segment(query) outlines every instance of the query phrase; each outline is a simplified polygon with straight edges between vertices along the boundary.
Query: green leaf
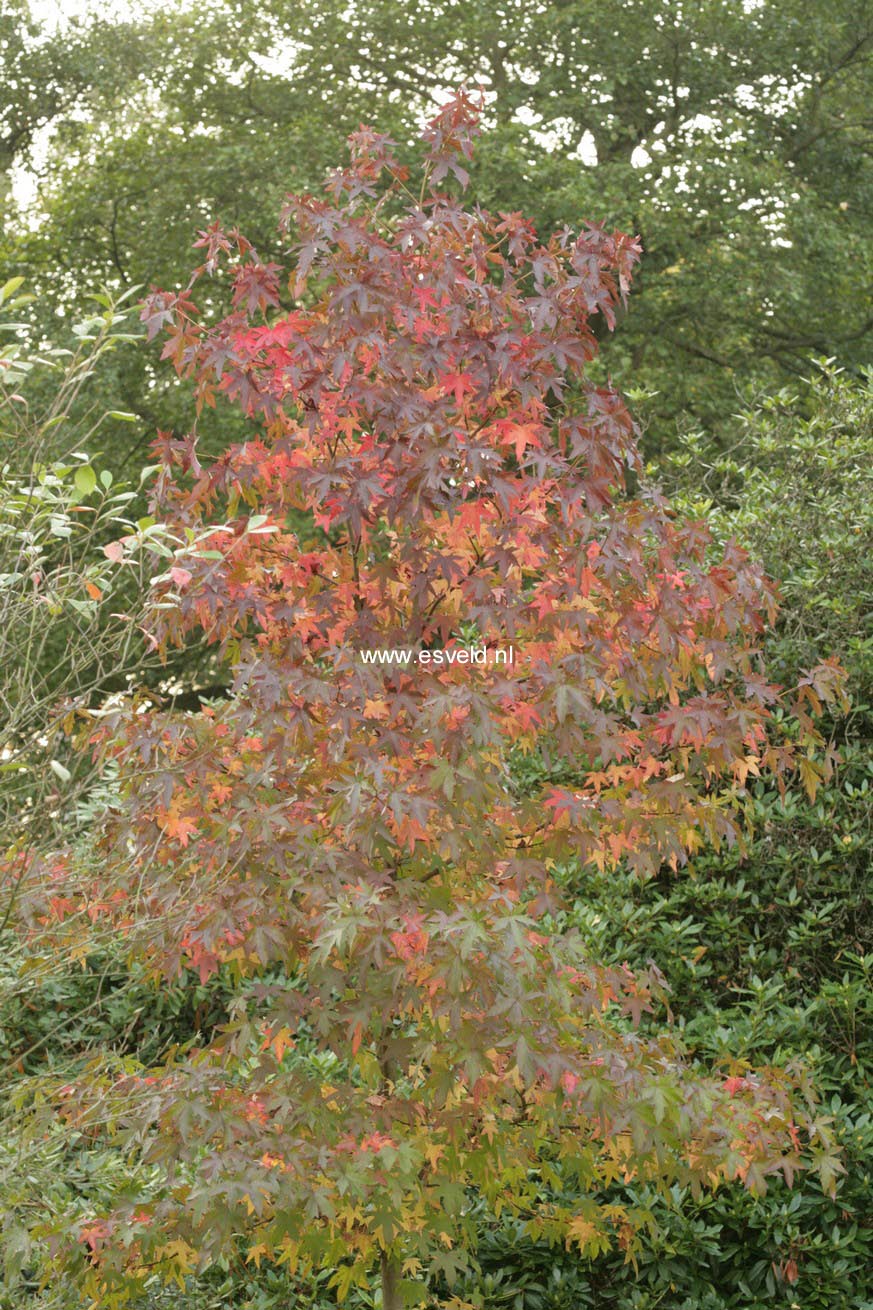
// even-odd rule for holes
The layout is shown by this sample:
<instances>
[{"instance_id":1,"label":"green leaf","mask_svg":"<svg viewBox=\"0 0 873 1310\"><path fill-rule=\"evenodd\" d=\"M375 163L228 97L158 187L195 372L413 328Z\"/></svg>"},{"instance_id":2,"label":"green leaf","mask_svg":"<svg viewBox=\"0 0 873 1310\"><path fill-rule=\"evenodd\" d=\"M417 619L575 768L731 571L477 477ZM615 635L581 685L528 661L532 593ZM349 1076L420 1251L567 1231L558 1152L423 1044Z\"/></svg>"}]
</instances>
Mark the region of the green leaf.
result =
<instances>
[{"instance_id":1,"label":"green leaf","mask_svg":"<svg viewBox=\"0 0 873 1310\"><path fill-rule=\"evenodd\" d=\"M77 491L83 496L91 495L97 486L97 478L94 469L89 465L78 467L74 474L74 483Z\"/></svg>"},{"instance_id":2,"label":"green leaf","mask_svg":"<svg viewBox=\"0 0 873 1310\"><path fill-rule=\"evenodd\" d=\"M18 276L10 279L0 288L0 304L5 303L23 284L26 279L22 276Z\"/></svg>"}]
</instances>

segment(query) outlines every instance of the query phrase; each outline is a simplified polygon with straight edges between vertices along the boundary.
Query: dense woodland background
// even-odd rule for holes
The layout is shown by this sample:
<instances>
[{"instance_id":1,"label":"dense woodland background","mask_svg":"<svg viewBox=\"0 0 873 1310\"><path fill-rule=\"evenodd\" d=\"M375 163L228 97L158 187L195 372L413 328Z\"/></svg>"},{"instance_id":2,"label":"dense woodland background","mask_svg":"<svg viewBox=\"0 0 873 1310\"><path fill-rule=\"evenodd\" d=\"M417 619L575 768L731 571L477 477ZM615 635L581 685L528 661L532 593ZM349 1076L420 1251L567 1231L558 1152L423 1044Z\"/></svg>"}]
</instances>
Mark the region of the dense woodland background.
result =
<instances>
[{"instance_id":1,"label":"dense woodland background","mask_svg":"<svg viewBox=\"0 0 873 1310\"><path fill-rule=\"evenodd\" d=\"M101 548L145 512L139 479L158 429L184 434L195 417L172 372L142 340L134 302L148 284L174 289L188 278L194 234L214 220L244 230L266 260L282 248L274 220L286 191L316 186L360 121L376 124L408 151L424 117L461 78L488 90L486 126L472 170L471 193L492 210L523 210L542 232L595 220L641 236L645 254L627 312L596 364L632 400L653 477L689 515L708 518L720 539L736 535L782 585L783 613L767 640L771 677L785 684L816 658L838 653L848 672L853 708L829 724L843 763L813 798L757 781L750 790L755 837L746 855L702 852L687 870L649 880L567 870L572 912L600 960L641 966L654 957L672 987L672 1009L692 1052L704 1060L728 1054L761 1064L806 1061L841 1134L846 1171L832 1200L810 1179L756 1198L734 1188L700 1199L678 1195L631 1268L618 1253L591 1260L539 1246L483 1213L479 1273L456 1293L475 1305L530 1310L734 1310L774 1306L821 1310L873 1307L871 1220L871 865L873 673L873 397L871 391L873 248L872 8L862 0L562 0L558 3L318 0L184 4L153 16L49 24L35 20L25 0L8 0L0 19L0 187L3 193L0 412L0 703L3 715L0 799L6 853L70 838L84 847L112 779L91 774L73 712L135 684L188 708L222 693L222 675L197 648L162 668L116 615L137 610L137 577L118 583ZM14 887L0 906L0 1047L8 1124L0 1132L0 1190L6 1270L0 1306L71 1306L64 1287L39 1288L32 1219L113 1191L126 1166L119 1156L54 1140L25 1148L14 1133L17 1082L113 1053L148 1063L222 1019L230 999L221 976L156 992L110 946L85 942L78 963L23 958L9 927ZM280 1307L290 1304L282 1271L247 1267L153 1295L144 1305ZM200 415L201 441L213 452L242 434L229 408ZM52 579L52 605L36 607L33 573ZM314 1284L311 1306L335 1305L334 1293Z\"/></svg>"}]
</instances>

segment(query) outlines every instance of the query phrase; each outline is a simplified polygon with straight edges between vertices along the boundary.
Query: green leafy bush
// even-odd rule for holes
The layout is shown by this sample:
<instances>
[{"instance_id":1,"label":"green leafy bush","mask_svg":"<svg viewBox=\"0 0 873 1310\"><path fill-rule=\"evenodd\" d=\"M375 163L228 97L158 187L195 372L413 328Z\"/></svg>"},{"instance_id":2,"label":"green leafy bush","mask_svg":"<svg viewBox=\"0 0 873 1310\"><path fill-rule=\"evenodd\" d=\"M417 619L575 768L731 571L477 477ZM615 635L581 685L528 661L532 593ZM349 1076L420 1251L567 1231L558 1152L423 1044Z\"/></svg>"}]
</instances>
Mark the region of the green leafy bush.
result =
<instances>
[{"instance_id":1,"label":"green leafy bush","mask_svg":"<svg viewBox=\"0 0 873 1310\"><path fill-rule=\"evenodd\" d=\"M71 328L72 347L28 344L28 325L2 320L0 327L12 335L0 352L0 755L0 847L9 858L9 842L23 850L43 832L64 833L94 777L87 751L70 749L70 732L79 709L98 702L143 661L143 644L133 617L142 585L141 561L123 572L113 568L103 547L122 534L140 531L129 515L138 492L114 481L111 472L94 465L88 451L106 425L123 424L127 415L88 407L88 387L101 360L133 337L126 329L129 311L100 294L98 312ZM0 305L6 313L33 298L19 294L20 277L0 288Z\"/></svg>"},{"instance_id":2,"label":"green leafy bush","mask_svg":"<svg viewBox=\"0 0 873 1310\"><path fill-rule=\"evenodd\" d=\"M656 473L680 511L706 518L719 541L735 535L781 585L783 611L769 645L771 675L789 681L798 669L825 655L838 654L847 668L855 704L853 733L865 730L859 718L869 716L873 699L873 406L873 369L853 377L835 368L831 360L817 360L801 394L788 388L760 397L739 416L736 441L726 450L716 450L701 431L685 435L678 450L661 461Z\"/></svg>"}]
</instances>

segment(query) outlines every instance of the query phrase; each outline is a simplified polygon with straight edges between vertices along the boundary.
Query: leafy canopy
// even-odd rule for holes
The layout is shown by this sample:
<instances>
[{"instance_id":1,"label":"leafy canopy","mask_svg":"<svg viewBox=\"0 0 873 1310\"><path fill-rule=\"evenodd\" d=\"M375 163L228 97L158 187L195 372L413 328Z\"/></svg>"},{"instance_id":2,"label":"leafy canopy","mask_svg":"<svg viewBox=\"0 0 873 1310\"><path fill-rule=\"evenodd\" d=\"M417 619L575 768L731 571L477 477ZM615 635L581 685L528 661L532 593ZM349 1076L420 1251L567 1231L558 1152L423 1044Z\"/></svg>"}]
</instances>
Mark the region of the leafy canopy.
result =
<instances>
[{"instance_id":1,"label":"leafy canopy","mask_svg":"<svg viewBox=\"0 0 873 1310\"><path fill-rule=\"evenodd\" d=\"M214 218L242 228L265 257L275 258L273 216L284 189L317 186L345 136L360 121L381 123L398 140L404 158L446 89L464 77L487 88L489 130L473 169L477 196L494 208L520 209L545 230L593 216L642 235L648 257L629 314L603 351L614 373L658 394L651 407L649 442L670 449L682 411L723 440L732 432L738 388L776 386L808 374L811 353L831 355L850 370L869 359L871 259L871 132L868 108L873 21L867 0L836 0L813 8L807 0L696 0L591 0L534 5L512 0L209 0L112 26L93 24L15 55L10 34L0 134L16 167L26 162L34 123L53 122L50 164L31 215L11 216L4 248L11 267L39 287L58 270L71 299L98 283L174 285L187 274L190 231ZM130 353L109 382L113 402L140 414L144 430L188 423L178 390L158 391L145 354Z\"/></svg>"}]
</instances>

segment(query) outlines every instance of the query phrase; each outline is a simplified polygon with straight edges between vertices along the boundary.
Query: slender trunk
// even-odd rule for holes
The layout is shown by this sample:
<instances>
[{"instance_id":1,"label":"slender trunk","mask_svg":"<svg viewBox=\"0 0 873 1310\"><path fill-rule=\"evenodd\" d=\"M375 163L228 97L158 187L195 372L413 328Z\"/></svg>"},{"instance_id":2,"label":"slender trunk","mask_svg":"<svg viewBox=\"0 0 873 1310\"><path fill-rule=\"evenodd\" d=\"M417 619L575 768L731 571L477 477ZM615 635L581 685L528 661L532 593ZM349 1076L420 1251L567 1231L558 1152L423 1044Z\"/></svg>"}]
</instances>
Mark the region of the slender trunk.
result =
<instances>
[{"instance_id":1,"label":"slender trunk","mask_svg":"<svg viewBox=\"0 0 873 1310\"><path fill-rule=\"evenodd\" d=\"M402 1310L402 1300L399 1290L401 1271L399 1262L383 1251L381 1258L382 1310Z\"/></svg>"}]
</instances>

